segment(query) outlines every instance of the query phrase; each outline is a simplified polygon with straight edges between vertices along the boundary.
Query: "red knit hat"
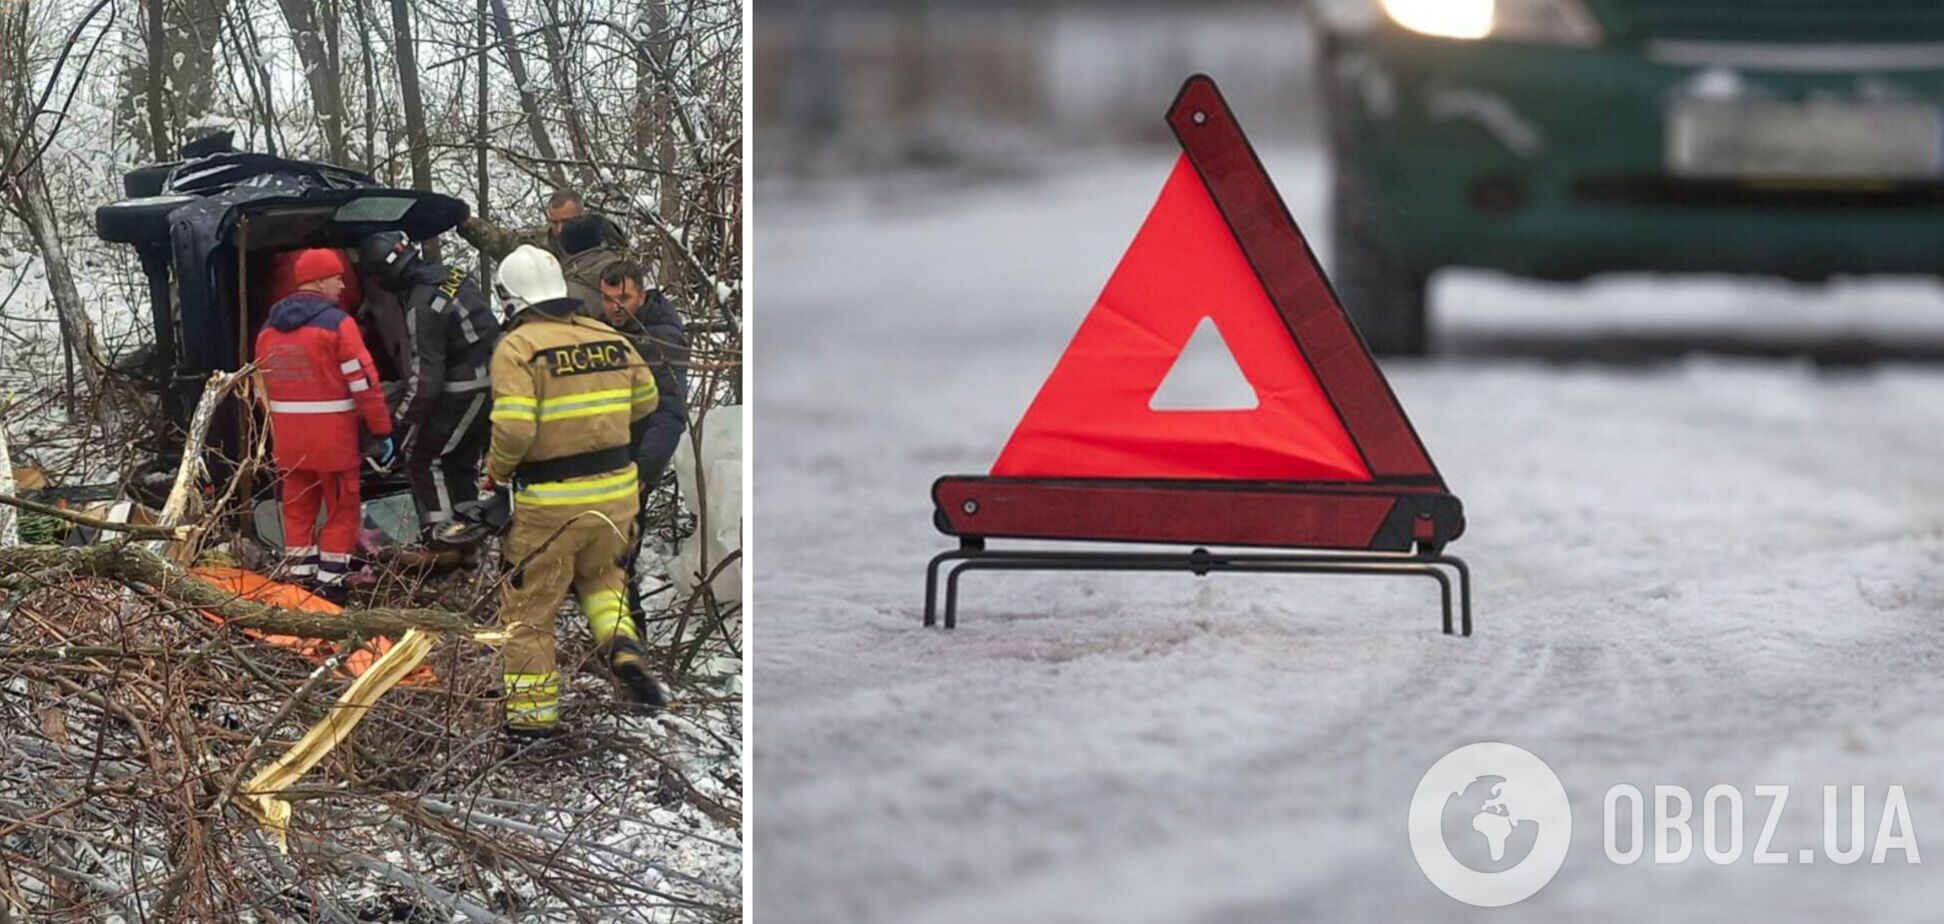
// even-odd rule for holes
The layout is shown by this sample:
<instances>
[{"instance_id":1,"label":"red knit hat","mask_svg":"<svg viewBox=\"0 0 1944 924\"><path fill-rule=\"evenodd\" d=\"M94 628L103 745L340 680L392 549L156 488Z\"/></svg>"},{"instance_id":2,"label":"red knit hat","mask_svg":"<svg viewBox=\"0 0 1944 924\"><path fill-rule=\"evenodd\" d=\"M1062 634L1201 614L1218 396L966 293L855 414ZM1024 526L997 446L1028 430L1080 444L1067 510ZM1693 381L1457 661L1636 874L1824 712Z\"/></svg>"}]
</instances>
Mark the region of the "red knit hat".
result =
<instances>
[{"instance_id":1,"label":"red knit hat","mask_svg":"<svg viewBox=\"0 0 1944 924\"><path fill-rule=\"evenodd\" d=\"M294 288L317 280L343 275L345 268L344 260L336 250L318 248L301 251L292 266L289 284Z\"/></svg>"}]
</instances>

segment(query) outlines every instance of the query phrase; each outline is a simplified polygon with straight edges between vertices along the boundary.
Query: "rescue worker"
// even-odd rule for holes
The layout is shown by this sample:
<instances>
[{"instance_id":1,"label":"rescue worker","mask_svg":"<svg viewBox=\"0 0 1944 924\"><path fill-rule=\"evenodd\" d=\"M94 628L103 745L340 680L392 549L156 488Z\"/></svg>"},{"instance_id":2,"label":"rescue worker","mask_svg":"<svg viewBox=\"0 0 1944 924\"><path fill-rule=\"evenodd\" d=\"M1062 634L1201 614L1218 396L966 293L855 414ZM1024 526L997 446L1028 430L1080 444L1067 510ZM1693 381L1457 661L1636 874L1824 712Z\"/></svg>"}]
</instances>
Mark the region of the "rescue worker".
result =
<instances>
[{"instance_id":1,"label":"rescue worker","mask_svg":"<svg viewBox=\"0 0 1944 924\"><path fill-rule=\"evenodd\" d=\"M479 217L470 215L457 229L461 237L492 260L503 260L518 246L529 245L545 249L564 262L566 255L558 242L564 226L569 220L586 214L586 207L579 192L571 187L553 190L543 209L545 225L516 229L508 229ZM626 247L627 239L619 227L610 223L605 230L607 246Z\"/></svg>"},{"instance_id":2,"label":"rescue worker","mask_svg":"<svg viewBox=\"0 0 1944 924\"><path fill-rule=\"evenodd\" d=\"M388 405L395 408L403 398L412 365L413 345L405 314L397 295L374 282L366 281L362 287L362 300L352 315L359 323L376 366Z\"/></svg>"},{"instance_id":3,"label":"rescue worker","mask_svg":"<svg viewBox=\"0 0 1944 924\"><path fill-rule=\"evenodd\" d=\"M469 274L458 268L424 261L418 248L399 231L368 236L359 247L359 265L366 277L395 296L404 317L410 346L409 361L394 412L394 430L400 434L400 451L424 536L451 520L455 502L472 499L470 493L455 499L454 491L474 491L487 435L491 396L488 368L499 330L490 303Z\"/></svg>"},{"instance_id":4,"label":"rescue worker","mask_svg":"<svg viewBox=\"0 0 1944 924\"><path fill-rule=\"evenodd\" d=\"M321 595L341 603L361 520L359 472L361 456L368 455L383 466L393 455L392 428L375 368L357 325L338 305L346 268L342 256L330 249L304 250L289 267L293 292L273 305L254 346L268 404L275 461L281 473L284 542L292 576L314 580ZM320 505L325 517L321 527L317 526Z\"/></svg>"},{"instance_id":5,"label":"rescue worker","mask_svg":"<svg viewBox=\"0 0 1944 924\"><path fill-rule=\"evenodd\" d=\"M579 301L569 297L558 260L542 249L522 245L499 267L496 288L510 323L493 355L492 438L486 466L486 486L509 485L515 510L502 548L513 572L503 596L500 619L511 635L502 652L507 731L515 737L544 736L557 730L560 681L555 656L554 618L570 585L614 677L630 699L659 709L666 701L659 684L649 675L637 628L624 612L624 557L630 549L638 497L631 434L659 403L653 374L625 339L608 325L583 315Z\"/></svg>"},{"instance_id":6,"label":"rescue worker","mask_svg":"<svg viewBox=\"0 0 1944 924\"><path fill-rule=\"evenodd\" d=\"M630 545L627 600L630 616L639 628L645 620L634 566L648 529L648 508L685 427L684 387L667 362L667 347L676 346L686 365L686 338L672 309L656 290L658 334L651 334L646 324L634 316L646 307L645 275L617 249L606 245L610 225L604 215L588 214L566 220L557 236L561 248L567 255L562 267L570 296L582 302L583 311L624 333L655 372L661 402L645 422L645 433L638 427L634 441L641 494L634 543ZM602 279L609 269L627 261L636 280L627 308L609 303Z\"/></svg>"},{"instance_id":7,"label":"rescue worker","mask_svg":"<svg viewBox=\"0 0 1944 924\"><path fill-rule=\"evenodd\" d=\"M661 483L686 427L686 369L690 349L680 316L659 288L648 288L646 270L633 260L622 258L606 262L596 283L603 319L629 339L653 371L660 402L634 437L636 464L641 495L636 521L636 536L628 557L631 566L638 560L640 548L649 527L649 508L653 494ZM645 618L633 567L629 568L628 610L639 628Z\"/></svg>"}]
</instances>

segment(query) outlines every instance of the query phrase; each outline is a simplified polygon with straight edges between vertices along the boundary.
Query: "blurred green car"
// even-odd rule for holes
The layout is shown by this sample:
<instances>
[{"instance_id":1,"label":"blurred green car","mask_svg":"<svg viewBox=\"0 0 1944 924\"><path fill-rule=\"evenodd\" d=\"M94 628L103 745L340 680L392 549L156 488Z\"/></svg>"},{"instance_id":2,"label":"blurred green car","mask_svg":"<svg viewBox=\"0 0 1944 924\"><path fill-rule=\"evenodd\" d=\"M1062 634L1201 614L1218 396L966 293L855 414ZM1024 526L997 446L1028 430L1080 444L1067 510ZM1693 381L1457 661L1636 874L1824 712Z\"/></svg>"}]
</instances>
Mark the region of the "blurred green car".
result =
<instances>
[{"instance_id":1,"label":"blurred green car","mask_svg":"<svg viewBox=\"0 0 1944 924\"><path fill-rule=\"evenodd\" d=\"M1429 347L1426 289L1431 272L1442 267L1478 267L1543 279L1572 279L1618 271L1751 273L1813 281L1844 273L1938 273L1944 258L1944 0L1316 0L1324 35L1320 60L1329 97L1335 163L1333 280L1373 349L1420 354Z\"/></svg>"}]
</instances>

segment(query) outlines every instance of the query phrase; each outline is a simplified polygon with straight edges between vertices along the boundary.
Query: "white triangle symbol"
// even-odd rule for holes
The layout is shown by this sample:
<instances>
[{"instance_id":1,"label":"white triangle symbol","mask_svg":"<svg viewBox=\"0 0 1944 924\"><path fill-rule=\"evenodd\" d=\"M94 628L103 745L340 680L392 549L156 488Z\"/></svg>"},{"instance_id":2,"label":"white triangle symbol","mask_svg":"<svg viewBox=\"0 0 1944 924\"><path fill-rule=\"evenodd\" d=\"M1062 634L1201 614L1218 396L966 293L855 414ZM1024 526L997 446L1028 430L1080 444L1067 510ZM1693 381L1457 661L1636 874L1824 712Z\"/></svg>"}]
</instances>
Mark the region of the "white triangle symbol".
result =
<instances>
[{"instance_id":1,"label":"white triangle symbol","mask_svg":"<svg viewBox=\"0 0 1944 924\"><path fill-rule=\"evenodd\" d=\"M1259 407L1258 395L1240 368L1212 318L1204 315L1150 400L1149 409L1157 411L1205 410L1251 410Z\"/></svg>"}]
</instances>

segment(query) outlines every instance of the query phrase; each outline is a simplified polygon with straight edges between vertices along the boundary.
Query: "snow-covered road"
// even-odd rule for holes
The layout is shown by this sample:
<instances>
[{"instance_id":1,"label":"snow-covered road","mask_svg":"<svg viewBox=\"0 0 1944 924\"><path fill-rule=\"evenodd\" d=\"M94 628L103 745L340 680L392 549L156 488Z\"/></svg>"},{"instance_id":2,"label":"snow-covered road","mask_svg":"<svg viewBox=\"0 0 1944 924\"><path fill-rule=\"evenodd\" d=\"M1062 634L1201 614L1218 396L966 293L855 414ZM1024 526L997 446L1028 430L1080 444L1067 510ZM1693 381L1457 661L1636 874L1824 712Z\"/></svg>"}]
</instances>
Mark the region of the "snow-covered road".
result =
<instances>
[{"instance_id":1,"label":"snow-covered road","mask_svg":"<svg viewBox=\"0 0 1944 924\"><path fill-rule=\"evenodd\" d=\"M1806 288L1766 282L1629 280L1553 288L1466 276L1438 289L1454 356L1386 366L1407 410L1469 513L1469 533L1454 548L1477 572L1478 636L1440 637L1434 598L1420 583L1237 576L973 576L955 633L919 628L923 564L948 542L931 528L928 487L939 473L984 471L1090 304L1165 178L1173 153L1159 149L1061 165L1023 183L878 195L860 184L807 194L764 188L758 196L754 583L754 900L758 924L1051 921L1922 919L1944 903L1944 879L1920 866L1751 865L1612 863L1602 854L1601 798L1611 784L1737 785L1749 798L1748 840L1761 828L1755 784L1795 785L1774 845L1821 849L1820 785L1868 784L1872 832L1885 785L1905 786L1925 865L1944 863L1944 369L1906 361L1944 356L1944 290L1929 282L1867 281ZM1509 910L1472 910L1437 892L1414 865L1404 831L1409 797L1426 767L1453 747L1479 740L1511 741L1550 762L1573 800L1572 852L1549 887ZM1285 146L1264 151L1271 173L1320 247L1327 166L1315 150ZM1877 352L1897 360L1856 366L1771 357L1809 343L1841 358ZM1717 351L1681 356L1697 336Z\"/></svg>"}]
</instances>

